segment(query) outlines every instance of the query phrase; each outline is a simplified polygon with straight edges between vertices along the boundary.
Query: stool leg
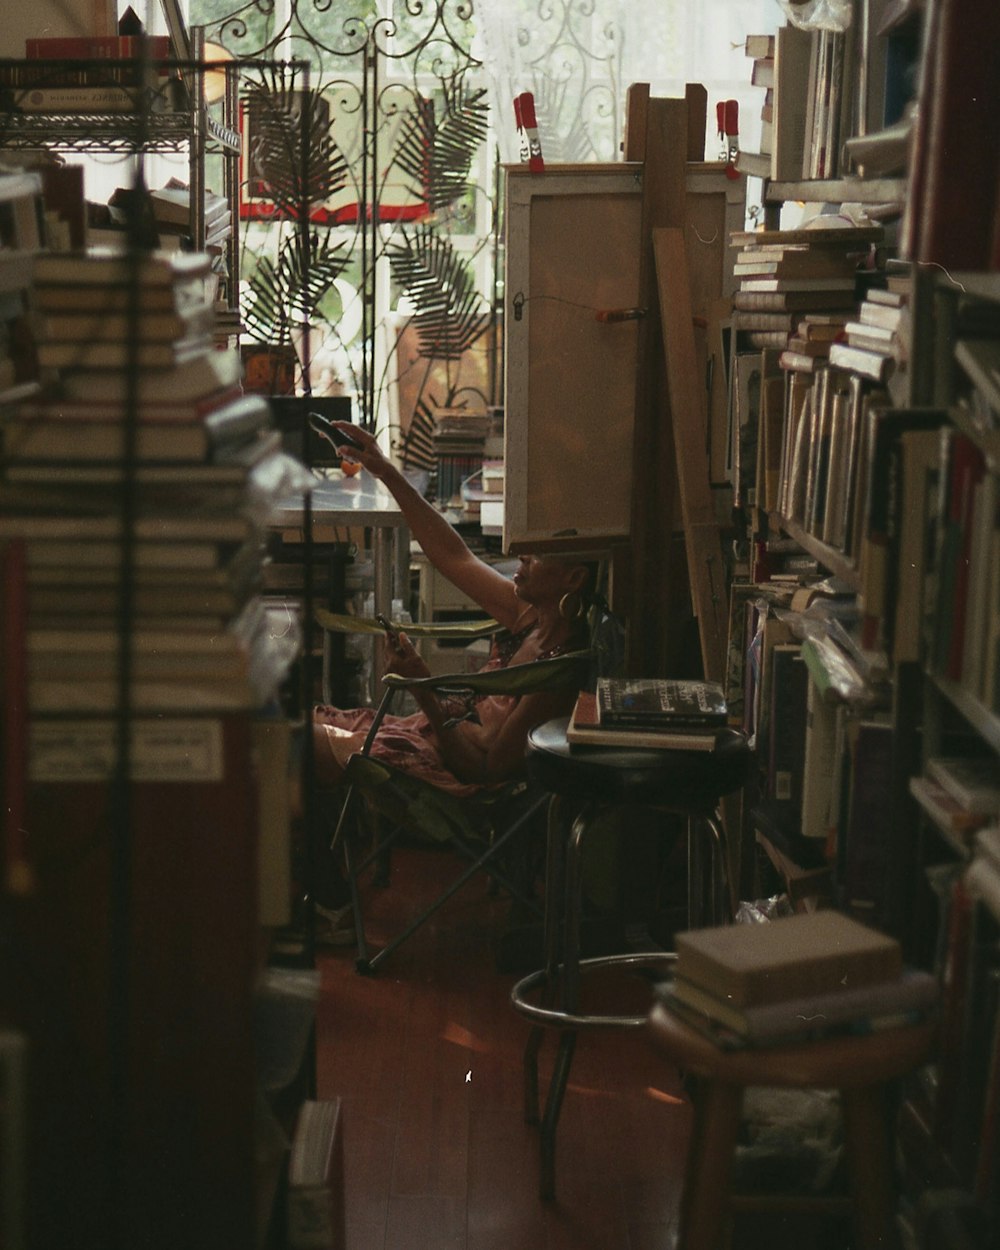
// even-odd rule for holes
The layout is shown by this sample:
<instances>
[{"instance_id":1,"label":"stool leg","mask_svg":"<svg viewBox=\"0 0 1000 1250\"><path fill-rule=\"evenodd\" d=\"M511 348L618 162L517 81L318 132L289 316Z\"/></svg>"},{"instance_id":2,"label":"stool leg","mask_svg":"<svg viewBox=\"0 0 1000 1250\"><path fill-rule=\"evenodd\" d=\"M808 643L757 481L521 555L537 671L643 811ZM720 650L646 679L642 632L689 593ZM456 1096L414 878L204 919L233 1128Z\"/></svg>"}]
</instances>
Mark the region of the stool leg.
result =
<instances>
[{"instance_id":1,"label":"stool leg","mask_svg":"<svg viewBox=\"0 0 1000 1250\"><path fill-rule=\"evenodd\" d=\"M688 877L688 919L690 927L721 924L731 919L726 848L723 830L715 812L688 816L687 823ZM709 868L706 882L705 864L706 842Z\"/></svg>"},{"instance_id":2,"label":"stool leg","mask_svg":"<svg viewBox=\"0 0 1000 1250\"><path fill-rule=\"evenodd\" d=\"M686 823L687 839L687 900L688 928L700 928L705 922L704 896L705 892L702 855L699 839L699 817L689 816Z\"/></svg>"},{"instance_id":3,"label":"stool leg","mask_svg":"<svg viewBox=\"0 0 1000 1250\"><path fill-rule=\"evenodd\" d=\"M727 848L723 827L716 812L711 812L704 817L706 829L711 839L712 871L712 923L718 925L732 921L732 910L730 896Z\"/></svg>"},{"instance_id":4,"label":"stool leg","mask_svg":"<svg viewBox=\"0 0 1000 1250\"><path fill-rule=\"evenodd\" d=\"M895 1202L889 1134L883 1085L864 1088L844 1090L842 1095L846 1144L848 1153L858 1250L897 1250L900 1243L895 1217Z\"/></svg>"},{"instance_id":5,"label":"stool leg","mask_svg":"<svg viewBox=\"0 0 1000 1250\"><path fill-rule=\"evenodd\" d=\"M562 943L563 964L561 979L560 1007L565 1012L575 1014L579 1006L579 968L582 901L582 878L581 847L593 806L589 806L574 820L566 846L564 868L565 880ZM543 1200L554 1197L554 1169L555 1135L562 1104L568 1082L576 1041L577 1029L567 1028L562 1033L549 1087L541 1129L541 1166L540 1193Z\"/></svg>"},{"instance_id":6,"label":"stool leg","mask_svg":"<svg viewBox=\"0 0 1000 1250\"><path fill-rule=\"evenodd\" d=\"M684 1250L719 1250L719 1241L726 1215L732 1163L740 1121L743 1088L709 1080L698 1089L695 1102L695 1120L686 1163L684 1186L681 1203L678 1247Z\"/></svg>"},{"instance_id":7,"label":"stool leg","mask_svg":"<svg viewBox=\"0 0 1000 1250\"><path fill-rule=\"evenodd\" d=\"M554 1006L558 983L565 869L565 853L567 833L561 802L556 796L550 801L547 828L547 844L543 933L545 978L543 1005ZM535 1125L539 1124L538 1071L538 1057L544 1035L544 1026L535 1023L531 1028L523 1056L524 1074L524 1114L526 1123Z\"/></svg>"},{"instance_id":8,"label":"stool leg","mask_svg":"<svg viewBox=\"0 0 1000 1250\"><path fill-rule=\"evenodd\" d=\"M547 1201L554 1198L555 1188L555 1134L567 1085L577 1038L577 1030L566 1030L561 1036L541 1126L540 1139L540 1179L539 1188L540 1198Z\"/></svg>"}]
</instances>

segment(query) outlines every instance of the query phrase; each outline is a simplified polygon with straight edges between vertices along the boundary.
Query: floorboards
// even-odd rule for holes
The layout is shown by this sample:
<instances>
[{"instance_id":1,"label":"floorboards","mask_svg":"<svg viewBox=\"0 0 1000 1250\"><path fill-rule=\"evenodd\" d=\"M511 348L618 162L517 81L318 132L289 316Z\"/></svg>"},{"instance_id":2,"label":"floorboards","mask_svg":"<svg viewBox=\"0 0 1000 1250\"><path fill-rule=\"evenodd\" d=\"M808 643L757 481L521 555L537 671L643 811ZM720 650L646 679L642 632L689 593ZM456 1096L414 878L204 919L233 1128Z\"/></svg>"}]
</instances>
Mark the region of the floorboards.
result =
<instances>
[{"instance_id":1,"label":"floorboards","mask_svg":"<svg viewBox=\"0 0 1000 1250\"><path fill-rule=\"evenodd\" d=\"M556 1199L544 1203L538 1196L537 1130L523 1122L522 1051L529 1025L510 1007L508 995L517 975L498 972L491 942L504 928L507 907L476 878L370 976L357 974L352 950L319 951L322 991L317 1020L317 1097L343 1099L348 1250L665 1250L672 1242L690 1114L675 1073L655 1055L641 1031L595 1030L580 1035L557 1135ZM365 929L376 946L422 897L431 897L454 871L455 861L441 852L410 849L396 854L391 886L367 895L371 910ZM543 1047L541 1079L544 1089L555 1048L554 1034ZM629 992L645 1003L649 988L638 980Z\"/></svg>"}]
</instances>

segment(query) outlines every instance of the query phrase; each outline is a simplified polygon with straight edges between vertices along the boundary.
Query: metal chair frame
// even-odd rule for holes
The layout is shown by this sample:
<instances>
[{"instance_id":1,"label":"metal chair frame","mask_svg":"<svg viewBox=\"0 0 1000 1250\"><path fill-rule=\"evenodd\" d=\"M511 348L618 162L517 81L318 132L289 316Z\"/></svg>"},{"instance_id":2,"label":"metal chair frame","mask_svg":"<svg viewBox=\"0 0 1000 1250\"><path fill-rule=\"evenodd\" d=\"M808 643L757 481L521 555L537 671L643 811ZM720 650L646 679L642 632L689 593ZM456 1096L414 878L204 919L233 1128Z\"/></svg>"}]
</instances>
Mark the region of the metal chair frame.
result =
<instances>
[{"instance_id":1,"label":"metal chair frame","mask_svg":"<svg viewBox=\"0 0 1000 1250\"><path fill-rule=\"evenodd\" d=\"M583 688L594 659L589 650L485 672L459 673L409 679L391 673L382 677L384 691L361 751L348 760L344 801L330 844L332 850L342 848L358 942L356 967L360 973L371 974L479 871L488 871L493 888L502 887L541 918L542 906L503 866L502 853L547 805L549 795L522 778L470 798L451 795L371 757L371 751L396 693L424 688L446 695L522 694L555 689ZM468 862L464 871L382 948L372 955L365 935L363 902L359 885L360 876L374 864L381 865L383 881L389 851L413 826L407 818L417 792L449 826L446 844ZM393 827L386 835L377 820L373 847L358 859L353 838L358 828L358 800L363 797L386 808L394 804ZM479 637L500 631L496 622L486 621L445 626L416 623L402 626L412 636ZM366 620L316 611L323 628L381 633L382 626Z\"/></svg>"}]
</instances>

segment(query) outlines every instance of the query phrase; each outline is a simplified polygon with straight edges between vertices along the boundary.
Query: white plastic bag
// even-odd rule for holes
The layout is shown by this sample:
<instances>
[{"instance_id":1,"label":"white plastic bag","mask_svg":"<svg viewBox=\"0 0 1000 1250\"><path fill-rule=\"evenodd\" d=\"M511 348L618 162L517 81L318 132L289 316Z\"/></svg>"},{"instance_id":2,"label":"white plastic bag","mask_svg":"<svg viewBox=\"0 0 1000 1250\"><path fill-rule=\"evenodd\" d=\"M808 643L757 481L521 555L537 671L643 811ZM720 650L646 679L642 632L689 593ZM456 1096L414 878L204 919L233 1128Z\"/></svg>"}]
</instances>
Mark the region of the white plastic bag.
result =
<instances>
[{"instance_id":1,"label":"white plastic bag","mask_svg":"<svg viewBox=\"0 0 1000 1250\"><path fill-rule=\"evenodd\" d=\"M823 30L844 31L848 29L853 19L854 9L854 0L779 0L780 5L790 24L802 30Z\"/></svg>"}]
</instances>

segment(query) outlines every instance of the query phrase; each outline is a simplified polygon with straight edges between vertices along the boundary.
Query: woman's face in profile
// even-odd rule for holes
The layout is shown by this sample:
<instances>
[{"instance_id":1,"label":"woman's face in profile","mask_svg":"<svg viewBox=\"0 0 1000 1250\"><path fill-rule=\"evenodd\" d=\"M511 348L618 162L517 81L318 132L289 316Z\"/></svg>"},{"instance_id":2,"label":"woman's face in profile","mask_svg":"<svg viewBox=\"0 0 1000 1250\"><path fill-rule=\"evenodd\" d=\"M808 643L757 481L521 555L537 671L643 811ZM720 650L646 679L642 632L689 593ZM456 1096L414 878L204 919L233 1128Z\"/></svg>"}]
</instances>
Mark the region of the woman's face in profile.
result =
<instances>
[{"instance_id":1,"label":"woman's face in profile","mask_svg":"<svg viewBox=\"0 0 1000 1250\"><path fill-rule=\"evenodd\" d=\"M558 600L569 587L573 566L556 557L527 555L521 557L519 566L514 575L513 580L518 596L524 601L535 605L546 600Z\"/></svg>"}]
</instances>

